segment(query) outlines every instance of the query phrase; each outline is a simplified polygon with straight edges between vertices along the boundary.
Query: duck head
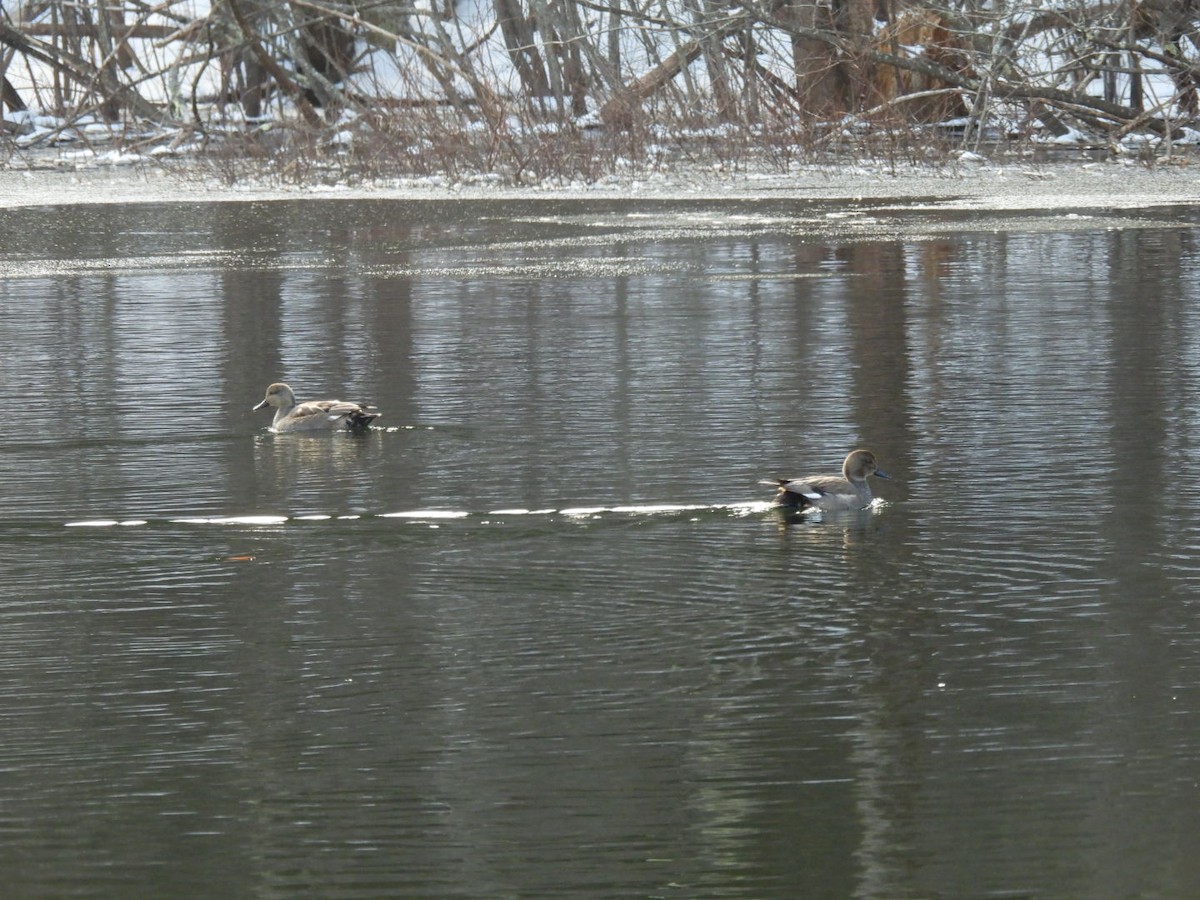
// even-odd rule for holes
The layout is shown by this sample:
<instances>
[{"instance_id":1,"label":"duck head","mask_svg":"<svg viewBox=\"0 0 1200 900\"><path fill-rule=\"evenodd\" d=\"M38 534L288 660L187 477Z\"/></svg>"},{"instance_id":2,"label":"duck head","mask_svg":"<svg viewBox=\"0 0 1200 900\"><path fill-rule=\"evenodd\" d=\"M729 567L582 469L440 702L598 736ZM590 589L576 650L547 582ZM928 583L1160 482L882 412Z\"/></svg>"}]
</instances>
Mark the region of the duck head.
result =
<instances>
[{"instance_id":1,"label":"duck head","mask_svg":"<svg viewBox=\"0 0 1200 900\"><path fill-rule=\"evenodd\" d=\"M251 410L257 411L267 407L282 408L293 406L295 402L294 394L288 385L284 383L273 383L268 387L264 399Z\"/></svg>"},{"instance_id":2,"label":"duck head","mask_svg":"<svg viewBox=\"0 0 1200 900\"><path fill-rule=\"evenodd\" d=\"M872 475L886 480L890 477L878 467L876 459L872 452L861 449L857 449L848 454L843 463L843 474L846 479L852 482L862 482Z\"/></svg>"}]
</instances>

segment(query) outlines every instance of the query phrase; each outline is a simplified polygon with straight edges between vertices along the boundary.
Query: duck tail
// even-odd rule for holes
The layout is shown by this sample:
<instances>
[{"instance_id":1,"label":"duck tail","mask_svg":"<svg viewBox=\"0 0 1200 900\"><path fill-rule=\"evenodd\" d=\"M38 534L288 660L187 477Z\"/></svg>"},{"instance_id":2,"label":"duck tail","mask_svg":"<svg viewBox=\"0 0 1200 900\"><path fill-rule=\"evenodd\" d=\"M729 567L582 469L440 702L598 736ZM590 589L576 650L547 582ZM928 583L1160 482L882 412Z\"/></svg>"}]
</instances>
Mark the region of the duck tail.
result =
<instances>
[{"instance_id":1,"label":"duck tail","mask_svg":"<svg viewBox=\"0 0 1200 900\"><path fill-rule=\"evenodd\" d=\"M775 498L775 507L791 509L804 509L814 504L808 496L781 488Z\"/></svg>"},{"instance_id":2,"label":"duck tail","mask_svg":"<svg viewBox=\"0 0 1200 900\"><path fill-rule=\"evenodd\" d=\"M788 479L774 478L776 479L762 479L757 483L776 488L776 494L774 498L774 504L775 508L794 509L799 509L809 504L808 498L787 489Z\"/></svg>"}]
</instances>

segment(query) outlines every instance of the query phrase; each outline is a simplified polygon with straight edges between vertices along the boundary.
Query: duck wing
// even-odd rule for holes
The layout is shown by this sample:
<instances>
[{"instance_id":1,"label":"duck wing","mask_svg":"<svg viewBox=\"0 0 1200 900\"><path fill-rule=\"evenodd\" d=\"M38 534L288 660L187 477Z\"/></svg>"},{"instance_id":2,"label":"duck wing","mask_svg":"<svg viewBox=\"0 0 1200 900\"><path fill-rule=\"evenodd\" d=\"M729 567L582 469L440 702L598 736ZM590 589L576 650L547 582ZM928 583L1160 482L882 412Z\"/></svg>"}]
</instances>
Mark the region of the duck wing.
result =
<instances>
[{"instance_id":1,"label":"duck wing","mask_svg":"<svg viewBox=\"0 0 1200 900\"><path fill-rule=\"evenodd\" d=\"M298 421L303 420L313 421L322 417L333 419L348 415L359 408L357 404L334 400L318 400L299 403L288 413L288 417Z\"/></svg>"},{"instance_id":2,"label":"duck wing","mask_svg":"<svg viewBox=\"0 0 1200 900\"><path fill-rule=\"evenodd\" d=\"M846 482L841 476L829 474L790 479L781 479L778 483L781 490L798 494L809 499L815 499L826 495L845 492Z\"/></svg>"}]
</instances>

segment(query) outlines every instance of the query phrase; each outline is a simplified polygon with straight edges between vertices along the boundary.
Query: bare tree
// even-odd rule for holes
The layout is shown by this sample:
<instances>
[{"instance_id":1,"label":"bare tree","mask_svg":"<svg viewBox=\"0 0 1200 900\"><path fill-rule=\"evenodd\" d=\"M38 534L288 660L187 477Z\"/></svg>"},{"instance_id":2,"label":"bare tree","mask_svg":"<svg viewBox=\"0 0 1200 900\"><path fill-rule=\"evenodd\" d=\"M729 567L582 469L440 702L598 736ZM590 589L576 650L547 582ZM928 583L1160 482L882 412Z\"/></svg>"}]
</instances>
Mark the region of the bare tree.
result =
<instances>
[{"instance_id":1,"label":"bare tree","mask_svg":"<svg viewBox=\"0 0 1200 900\"><path fill-rule=\"evenodd\" d=\"M365 128L395 134L418 125L460 131L445 147L484 143L518 156L548 120L577 131L595 113L611 134L630 132L634 123L686 128L705 121L761 130L763 125L837 135L850 123L922 126L965 120L964 140L978 141L988 123L1004 123L1004 131L1042 127L1059 136L1085 132L1098 141L1113 141L1134 130L1175 137L1200 114L1200 0L1074 0L1048 7L1030 0L748 0L733 4L711 0L494 0L487 5L407 0L214 0L206 9L184 0L39 0L16 5L0 21L0 101L7 110L41 109L63 115L177 123L185 107L198 128L240 109L251 126L265 117L317 133L335 128L346 111Z\"/></svg>"}]
</instances>

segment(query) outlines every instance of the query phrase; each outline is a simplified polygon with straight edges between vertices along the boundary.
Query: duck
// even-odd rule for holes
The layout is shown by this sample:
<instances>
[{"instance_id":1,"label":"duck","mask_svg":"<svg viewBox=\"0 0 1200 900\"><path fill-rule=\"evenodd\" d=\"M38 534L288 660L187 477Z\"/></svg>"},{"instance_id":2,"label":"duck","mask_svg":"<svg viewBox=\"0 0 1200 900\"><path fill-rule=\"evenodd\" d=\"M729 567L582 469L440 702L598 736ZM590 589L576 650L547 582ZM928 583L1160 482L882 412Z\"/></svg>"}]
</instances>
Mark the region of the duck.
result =
<instances>
[{"instance_id":1,"label":"duck","mask_svg":"<svg viewBox=\"0 0 1200 900\"><path fill-rule=\"evenodd\" d=\"M273 383L267 389L264 399L250 411L257 411L271 406L275 409L271 430L275 432L310 432L346 430L355 432L365 430L380 414L377 408L356 403L337 400L317 400L298 403L291 388L286 383Z\"/></svg>"},{"instance_id":2,"label":"duck","mask_svg":"<svg viewBox=\"0 0 1200 900\"><path fill-rule=\"evenodd\" d=\"M888 475L879 468L874 454L870 451L856 448L845 457L841 475L827 474L795 478L777 479L761 482L776 486L775 506L800 510L809 508L828 511L861 509L872 503L873 495L867 480L871 476L888 479Z\"/></svg>"}]
</instances>

